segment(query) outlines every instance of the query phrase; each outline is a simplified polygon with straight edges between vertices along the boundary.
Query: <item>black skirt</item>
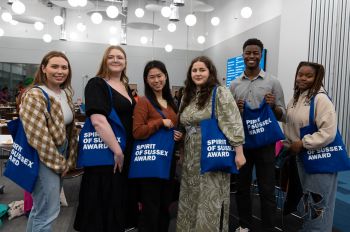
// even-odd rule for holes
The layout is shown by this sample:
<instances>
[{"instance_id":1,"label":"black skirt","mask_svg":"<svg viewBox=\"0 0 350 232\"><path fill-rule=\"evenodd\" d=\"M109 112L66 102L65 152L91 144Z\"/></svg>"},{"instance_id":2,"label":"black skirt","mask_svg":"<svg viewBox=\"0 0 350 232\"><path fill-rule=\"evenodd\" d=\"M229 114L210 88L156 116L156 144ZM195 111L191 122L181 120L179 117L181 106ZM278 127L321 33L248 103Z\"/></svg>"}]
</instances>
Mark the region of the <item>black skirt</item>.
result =
<instances>
[{"instance_id":1,"label":"black skirt","mask_svg":"<svg viewBox=\"0 0 350 232\"><path fill-rule=\"evenodd\" d=\"M133 181L128 179L126 170L122 173L116 172L114 175L112 166L99 166L97 167L89 167L85 169L82 179L79 196L79 203L74 224L74 229L83 232L113 232L123 232L127 228L136 227L138 219L138 193L137 188Z\"/></svg>"}]
</instances>

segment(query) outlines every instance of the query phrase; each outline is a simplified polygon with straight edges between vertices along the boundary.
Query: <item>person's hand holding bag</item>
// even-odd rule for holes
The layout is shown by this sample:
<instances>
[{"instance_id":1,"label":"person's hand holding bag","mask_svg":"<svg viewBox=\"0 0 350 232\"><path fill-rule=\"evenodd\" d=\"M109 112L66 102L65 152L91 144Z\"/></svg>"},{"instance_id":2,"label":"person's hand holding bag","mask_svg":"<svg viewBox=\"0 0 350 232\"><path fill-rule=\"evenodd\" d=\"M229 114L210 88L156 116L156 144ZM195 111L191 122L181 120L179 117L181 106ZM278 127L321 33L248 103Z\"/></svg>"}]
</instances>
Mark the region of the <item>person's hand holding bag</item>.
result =
<instances>
[{"instance_id":1,"label":"person's hand holding bag","mask_svg":"<svg viewBox=\"0 0 350 232\"><path fill-rule=\"evenodd\" d=\"M243 149L242 145L235 147L236 156L235 157L235 163L238 171L246 162L246 159L243 153Z\"/></svg>"}]
</instances>

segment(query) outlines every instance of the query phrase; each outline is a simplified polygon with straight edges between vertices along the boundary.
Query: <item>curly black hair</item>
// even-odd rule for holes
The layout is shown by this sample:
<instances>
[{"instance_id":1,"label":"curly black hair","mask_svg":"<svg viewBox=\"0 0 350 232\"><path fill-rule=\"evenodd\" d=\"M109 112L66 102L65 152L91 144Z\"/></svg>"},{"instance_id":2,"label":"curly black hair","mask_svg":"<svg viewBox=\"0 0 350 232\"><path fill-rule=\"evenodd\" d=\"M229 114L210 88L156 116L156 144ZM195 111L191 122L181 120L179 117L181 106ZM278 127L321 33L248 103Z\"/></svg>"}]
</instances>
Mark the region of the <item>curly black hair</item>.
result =
<instances>
[{"instance_id":1,"label":"curly black hair","mask_svg":"<svg viewBox=\"0 0 350 232\"><path fill-rule=\"evenodd\" d=\"M303 61L299 63L299 64L296 71L294 85L293 104L296 104L298 100L301 93L301 91L298 87L296 83L297 76L299 71L301 67L306 66L308 66L314 69L315 73L315 78L314 82L309 91L307 96L309 100L310 99L315 96L319 91L322 86L323 88L323 82L325 75L325 71L323 65L317 63L305 61Z\"/></svg>"}]
</instances>

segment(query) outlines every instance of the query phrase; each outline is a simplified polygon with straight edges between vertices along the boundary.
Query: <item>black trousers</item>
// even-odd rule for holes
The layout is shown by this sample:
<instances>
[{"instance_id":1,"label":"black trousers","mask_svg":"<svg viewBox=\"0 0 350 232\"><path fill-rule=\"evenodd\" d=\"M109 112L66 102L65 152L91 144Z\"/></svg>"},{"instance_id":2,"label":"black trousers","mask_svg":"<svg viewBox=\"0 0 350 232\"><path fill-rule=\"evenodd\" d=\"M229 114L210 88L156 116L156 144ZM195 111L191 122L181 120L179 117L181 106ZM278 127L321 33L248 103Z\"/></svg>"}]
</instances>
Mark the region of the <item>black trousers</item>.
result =
<instances>
[{"instance_id":1,"label":"black trousers","mask_svg":"<svg viewBox=\"0 0 350 232\"><path fill-rule=\"evenodd\" d=\"M256 170L257 181L260 198L261 214L264 231L273 231L275 214L276 210L275 189L275 154L274 150L275 148L275 144L271 144L257 149L244 149L244 154L246 158L246 163L240 170L238 177L238 181L236 199L240 226L246 228L251 228L252 220L252 207L250 190L251 188L253 166L255 166Z\"/></svg>"},{"instance_id":2,"label":"black trousers","mask_svg":"<svg viewBox=\"0 0 350 232\"><path fill-rule=\"evenodd\" d=\"M142 208L141 213L139 220L138 232L167 232L169 224L169 206L172 200L174 182L171 180L163 180L155 178L148 178L146 179L140 179L140 188Z\"/></svg>"}]
</instances>

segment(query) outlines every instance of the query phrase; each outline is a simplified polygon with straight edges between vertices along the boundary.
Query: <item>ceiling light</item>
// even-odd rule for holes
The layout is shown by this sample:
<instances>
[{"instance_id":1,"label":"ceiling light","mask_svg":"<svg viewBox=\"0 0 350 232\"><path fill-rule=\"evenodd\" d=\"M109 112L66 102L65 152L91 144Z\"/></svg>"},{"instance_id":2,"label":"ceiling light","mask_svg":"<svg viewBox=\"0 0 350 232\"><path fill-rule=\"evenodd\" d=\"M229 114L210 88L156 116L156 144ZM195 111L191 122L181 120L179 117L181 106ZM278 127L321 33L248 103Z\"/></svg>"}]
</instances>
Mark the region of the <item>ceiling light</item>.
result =
<instances>
[{"instance_id":1,"label":"ceiling light","mask_svg":"<svg viewBox=\"0 0 350 232\"><path fill-rule=\"evenodd\" d=\"M204 36L198 36L197 41L200 45L201 44L205 43L206 40Z\"/></svg>"},{"instance_id":2,"label":"ceiling light","mask_svg":"<svg viewBox=\"0 0 350 232\"><path fill-rule=\"evenodd\" d=\"M163 8L162 6L161 12L162 16L166 18L170 18L169 17L171 13L171 11L170 7L166 6L164 6Z\"/></svg>"},{"instance_id":3,"label":"ceiling light","mask_svg":"<svg viewBox=\"0 0 350 232\"><path fill-rule=\"evenodd\" d=\"M167 52L171 52L173 50L173 46L171 44L167 44L166 46L165 44L165 51Z\"/></svg>"},{"instance_id":4,"label":"ceiling light","mask_svg":"<svg viewBox=\"0 0 350 232\"><path fill-rule=\"evenodd\" d=\"M146 36L142 36L140 39L141 44L146 44L148 42L148 38Z\"/></svg>"},{"instance_id":5,"label":"ceiling light","mask_svg":"<svg viewBox=\"0 0 350 232\"><path fill-rule=\"evenodd\" d=\"M112 25L109 29L109 32L112 34L116 34L117 32L117 27L113 26Z\"/></svg>"},{"instance_id":6,"label":"ceiling light","mask_svg":"<svg viewBox=\"0 0 350 232\"><path fill-rule=\"evenodd\" d=\"M244 18L250 18L252 14L252 9L249 7L243 7L241 11L241 16Z\"/></svg>"},{"instance_id":7,"label":"ceiling light","mask_svg":"<svg viewBox=\"0 0 350 232\"><path fill-rule=\"evenodd\" d=\"M54 23L59 26L63 24L64 22L64 21L63 17L62 17L58 15L54 17Z\"/></svg>"},{"instance_id":8,"label":"ceiling light","mask_svg":"<svg viewBox=\"0 0 350 232\"><path fill-rule=\"evenodd\" d=\"M18 21L12 19L9 23L14 26L16 26L18 23Z\"/></svg>"},{"instance_id":9,"label":"ceiling light","mask_svg":"<svg viewBox=\"0 0 350 232\"><path fill-rule=\"evenodd\" d=\"M107 15L109 18L113 18L113 19L117 17L119 14L119 10L116 6L112 5L108 7L107 7L106 11Z\"/></svg>"},{"instance_id":10,"label":"ceiling light","mask_svg":"<svg viewBox=\"0 0 350 232\"><path fill-rule=\"evenodd\" d=\"M185 3L184 2L186 1L182 0L173 0L173 4L176 6L184 6Z\"/></svg>"},{"instance_id":11,"label":"ceiling light","mask_svg":"<svg viewBox=\"0 0 350 232\"><path fill-rule=\"evenodd\" d=\"M176 31L176 24L174 23L169 23L167 27L168 31L171 32L172 32Z\"/></svg>"},{"instance_id":12,"label":"ceiling light","mask_svg":"<svg viewBox=\"0 0 350 232\"><path fill-rule=\"evenodd\" d=\"M24 13L26 9L24 4L21 1L17 0L15 1L14 1L11 7L14 13L18 14L22 14Z\"/></svg>"},{"instance_id":13,"label":"ceiling light","mask_svg":"<svg viewBox=\"0 0 350 232\"><path fill-rule=\"evenodd\" d=\"M12 19L12 15L8 12L3 12L1 16L2 20L6 22L10 22Z\"/></svg>"},{"instance_id":14,"label":"ceiling light","mask_svg":"<svg viewBox=\"0 0 350 232\"><path fill-rule=\"evenodd\" d=\"M99 24L101 23L103 19L101 14L97 12L94 12L91 16L91 21L95 24Z\"/></svg>"},{"instance_id":15,"label":"ceiling light","mask_svg":"<svg viewBox=\"0 0 350 232\"><path fill-rule=\"evenodd\" d=\"M78 0L77 3L77 5L81 7L85 7L87 4L87 0Z\"/></svg>"},{"instance_id":16,"label":"ceiling light","mask_svg":"<svg viewBox=\"0 0 350 232\"><path fill-rule=\"evenodd\" d=\"M78 36L76 32L71 32L70 35L70 40L77 40Z\"/></svg>"},{"instance_id":17,"label":"ceiling light","mask_svg":"<svg viewBox=\"0 0 350 232\"><path fill-rule=\"evenodd\" d=\"M34 24L34 28L39 31L43 30L44 26L45 25L41 22L35 22Z\"/></svg>"},{"instance_id":18,"label":"ceiling light","mask_svg":"<svg viewBox=\"0 0 350 232\"><path fill-rule=\"evenodd\" d=\"M43 38L44 42L49 43L52 41L52 36L49 34L44 34L42 38Z\"/></svg>"},{"instance_id":19,"label":"ceiling light","mask_svg":"<svg viewBox=\"0 0 350 232\"><path fill-rule=\"evenodd\" d=\"M169 17L169 20L172 21L179 21L179 7L176 6L172 4L170 5L171 13Z\"/></svg>"},{"instance_id":20,"label":"ceiling light","mask_svg":"<svg viewBox=\"0 0 350 232\"><path fill-rule=\"evenodd\" d=\"M68 4L73 7L77 7L79 4L78 0L68 0Z\"/></svg>"},{"instance_id":21,"label":"ceiling light","mask_svg":"<svg viewBox=\"0 0 350 232\"><path fill-rule=\"evenodd\" d=\"M186 16L185 18L185 22L189 27L190 25L190 27L195 25L197 20L195 15L191 14L190 14Z\"/></svg>"},{"instance_id":22,"label":"ceiling light","mask_svg":"<svg viewBox=\"0 0 350 232\"><path fill-rule=\"evenodd\" d=\"M212 17L211 22L212 25L214 26L218 26L220 22L220 19L217 17Z\"/></svg>"},{"instance_id":23,"label":"ceiling light","mask_svg":"<svg viewBox=\"0 0 350 232\"><path fill-rule=\"evenodd\" d=\"M118 39L116 38L110 38L109 43L110 45L115 46L119 44Z\"/></svg>"},{"instance_id":24,"label":"ceiling light","mask_svg":"<svg viewBox=\"0 0 350 232\"><path fill-rule=\"evenodd\" d=\"M60 33L60 35L59 40L63 41L67 41L67 32L65 30L61 30Z\"/></svg>"},{"instance_id":25,"label":"ceiling light","mask_svg":"<svg viewBox=\"0 0 350 232\"><path fill-rule=\"evenodd\" d=\"M136 17L141 18L143 17L145 12L144 11L142 8L137 8L135 11L135 13Z\"/></svg>"},{"instance_id":26,"label":"ceiling light","mask_svg":"<svg viewBox=\"0 0 350 232\"><path fill-rule=\"evenodd\" d=\"M1 27L0 30L0 37L4 35L4 31Z\"/></svg>"}]
</instances>

